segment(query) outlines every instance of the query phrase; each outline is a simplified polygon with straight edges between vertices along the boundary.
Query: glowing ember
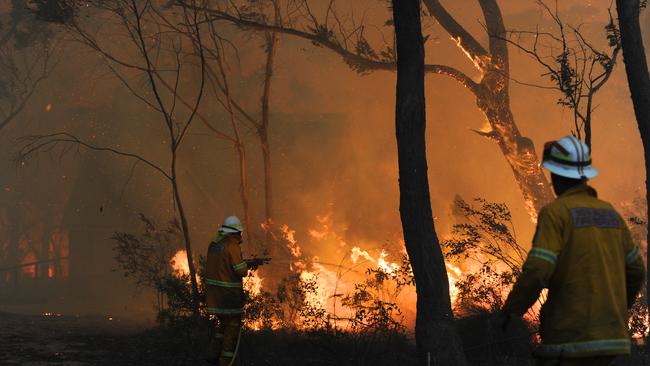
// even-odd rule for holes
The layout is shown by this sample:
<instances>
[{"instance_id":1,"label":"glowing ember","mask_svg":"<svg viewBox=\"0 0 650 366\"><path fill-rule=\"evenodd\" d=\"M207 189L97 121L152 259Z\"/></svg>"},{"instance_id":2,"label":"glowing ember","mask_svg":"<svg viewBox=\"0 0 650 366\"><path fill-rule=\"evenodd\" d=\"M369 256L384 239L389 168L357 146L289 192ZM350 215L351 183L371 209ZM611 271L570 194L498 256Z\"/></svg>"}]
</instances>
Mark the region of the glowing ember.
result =
<instances>
[{"instance_id":1,"label":"glowing ember","mask_svg":"<svg viewBox=\"0 0 650 366\"><path fill-rule=\"evenodd\" d=\"M62 314L54 312L45 312L41 314L43 315L41 316L48 317L62 317Z\"/></svg>"},{"instance_id":2,"label":"glowing ember","mask_svg":"<svg viewBox=\"0 0 650 366\"><path fill-rule=\"evenodd\" d=\"M479 130L479 132L486 134L493 132L493 129L489 121L486 119L483 124L483 125Z\"/></svg>"}]
</instances>

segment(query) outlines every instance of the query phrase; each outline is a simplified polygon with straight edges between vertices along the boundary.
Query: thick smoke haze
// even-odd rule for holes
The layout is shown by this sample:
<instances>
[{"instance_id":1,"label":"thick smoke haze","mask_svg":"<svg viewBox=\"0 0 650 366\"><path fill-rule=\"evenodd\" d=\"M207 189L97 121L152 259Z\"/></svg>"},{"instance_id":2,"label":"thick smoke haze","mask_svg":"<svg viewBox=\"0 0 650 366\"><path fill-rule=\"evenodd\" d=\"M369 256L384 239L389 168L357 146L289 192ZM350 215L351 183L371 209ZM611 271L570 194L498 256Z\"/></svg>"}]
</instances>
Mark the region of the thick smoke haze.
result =
<instances>
[{"instance_id":1,"label":"thick smoke haze","mask_svg":"<svg viewBox=\"0 0 650 366\"><path fill-rule=\"evenodd\" d=\"M150 295L139 291L115 269L110 236L115 231L138 232L138 212L164 223L175 215L170 187L154 170L123 157L75 148L65 153L57 149L24 162L13 160L24 136L66 131L99 145L135 152L164 165L169 145L158 115L137 99L116 79L92 50L59 34L62 53L51 75L39 87L18 119L0 133L1 148L0 206L24 234L39 230L36 225L59 226L70 233L71 286L68 291L35 298L19 308L40 313L50 307L95 313L153 314ZM395 73L380 70L363 75L352 70L334 53L301 40L282 35L277 55L271 102L270 142L272 151L276 222L293 228L307 255L334 261L347 253L340 248L309 244L308 229L322 230L322 217L329 215L328 226L348 243L369 250L386 247L399 256L401 235L394 122ZM455 195L506 203L513 213L519 241L527 247L534 229L509 166L494 143L474 133L487 123L470 92L446 76L426 75L428 161L432 205L439 236L447 237L454 222L451 207ZM184 196L195 254L203 254L225 215L242 215L237 156L231 144L217 138L199 122L194 123L180 152L179 166L181 191ZM642 151L621 57L611 79L596 98L597 106L593 123L593 159L601 175L592 182L604 199L620 204L644 195ZM521 133L534 141L539 155L544 142L569 134L573 125L571 112L556 104L560 93L511 82L511 106ZM258 116L262 86L264 55L261 37L226 27L240 59L229 60L230 80L236 100ZM607 49L604 27L610 0L586 1L562 1L561 11L567 23L578 25L599 48ZM427 62L451 65L478 79L478 71L438 24L428 22L425 31L428 35ZM260 147L253 130L242 126L249 162L250 198L253 229L259 235L259 225L264 219L264 182ZM544 29L552 23L533 1L510 0L499 2L509 29ZM487 41L479 6L475 2L445 1L447 8L484 46ZM550 85L541 68L529 57L510 47L512 77L522 82ZM358 7L367 6L367 21L388 36L392 28L383 25L390 13L383 2L359 2ZM200 110L228 131L228 115L208 96ZM183 87L198 85L197 75L186 74ZM114 25L98 25L103 34L110 34ZM102 39L118 50L122 40ZM10 302L0 308L16 309L17 305ZM3 5L1 17L7 17L9 9ZM642 18L646 29L650 19L646 13Z\"/></svg>"}]
</instances>

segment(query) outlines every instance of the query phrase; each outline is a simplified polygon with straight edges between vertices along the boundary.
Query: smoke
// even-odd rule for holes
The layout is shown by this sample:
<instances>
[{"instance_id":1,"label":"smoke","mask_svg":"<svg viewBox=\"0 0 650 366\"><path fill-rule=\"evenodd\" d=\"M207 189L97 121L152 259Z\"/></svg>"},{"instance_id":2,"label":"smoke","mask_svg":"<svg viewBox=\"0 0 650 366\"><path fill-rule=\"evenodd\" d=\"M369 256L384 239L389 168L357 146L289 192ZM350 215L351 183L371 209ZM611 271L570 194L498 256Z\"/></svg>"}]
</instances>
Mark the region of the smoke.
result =
<instances>
[{"instance_id":1,"label":"smoke","mask_svg":"<svg viewBox=\"0 0 650 366\"><path fill-rule=\"evenodd\" d=\"M20 205L36 206L47 225L64 227L70 233L71 273L77 283L60 302L80 311L147 311L147 296L136 296L133 288L113 272L110 233L137 230L137 212L142 212L164 223L173 216L174 208L169 184L154 171L134 161L104 153L76 149L60 157L58 150L16 167L9 158L15 153L18 136L68 131L102 145L133 151L164 166L168 158L168 143L158 115L130 94L107 70L95 53L76 43L65 43L64 56L51 77L42 84L17 122L1 136L3 152L0 205L16 217L16 224L29 233L31 222L19 219ZM284 35L280 41L272 90L270 138L272 151L276 223L295 227L302 243L308 242L308 230L323 228L317 217L329 215L331 228L348 243L366 250L386 247L399 255L401 231L394 124L395 74L383 70L359 76L332 52ZM482 128L485 118L476 107L472 94L446 76L426 75L427 135L431 200L439 236L447 235L454 220L449 206L456 195L506 203L512 210L520 242L530 242L533 228L510 170L495 144L469 131ZM218 138L196 121L180 154L180 183L188 214L195 253L203 253L224 216L243 215L239 198L238 158L230 143ZM603 198L618 203L642 195L643 167L641 148L621 60L613 76L597 99L599 105L594 118L594 161L602 175L593 182ZM521 132L534 140L539 152L544 142L570 133L571 113L556 104L559 94L511 83L511 106ZM243 35L232 28L227 33L238 47L239 61L231 60L229 66L235 99L258 117L262 86L263 60L262 37ZM260 147L252 129L243 127L249 163L250 197L254 226L247 229L259 233L257 225L263 221L264 190ZM438 24L426 29L431 36L427 49L427 62L451 65L477 78L477 71ZM599 0L586 5L578 1L564 2L562 10L569 13L568 21L581 19L587 23L588 37L606 45L604 29L609 1ZM518 29L545 21L534 2L500 1L506 24ZM485 45L486 41L478 6L448 1L449 11ZM511 74L519 80L544 83L540 69L527 57L511 49ZM227 114L208 94L203 112L227 131ZM306 255L335 260L341 255L334 247L303 247ZM389 9L374 5L368 19L382 25ZM197 76L188 74L183 85L192 85ZM97 283L112 283L107 289L97 290ZM112 47L126 47L118 39ZM122 56L134 56L124 50Z\"/></svg>"}]
</instances>

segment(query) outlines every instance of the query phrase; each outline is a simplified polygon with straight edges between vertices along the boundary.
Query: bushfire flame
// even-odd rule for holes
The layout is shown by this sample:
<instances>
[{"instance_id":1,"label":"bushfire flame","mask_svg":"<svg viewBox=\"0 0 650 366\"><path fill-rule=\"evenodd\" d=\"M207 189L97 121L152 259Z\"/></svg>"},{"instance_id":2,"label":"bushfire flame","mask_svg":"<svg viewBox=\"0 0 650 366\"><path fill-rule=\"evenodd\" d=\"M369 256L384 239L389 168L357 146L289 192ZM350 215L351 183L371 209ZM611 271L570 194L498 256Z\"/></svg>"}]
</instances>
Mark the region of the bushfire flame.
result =
<instances>
[{"instance_id":1,"label":"bushfire flame","mask_svg":"<svg viewBox=\"0 0 650 366\"><path fill-rule=\"evenodd\" d=\"M187 257L187 254L185 250L178 250L175 254L170 261L172 268L174 273L180 275L189 275L190 271L189 270L189 265Z\"/></svg>"}]
</instances>

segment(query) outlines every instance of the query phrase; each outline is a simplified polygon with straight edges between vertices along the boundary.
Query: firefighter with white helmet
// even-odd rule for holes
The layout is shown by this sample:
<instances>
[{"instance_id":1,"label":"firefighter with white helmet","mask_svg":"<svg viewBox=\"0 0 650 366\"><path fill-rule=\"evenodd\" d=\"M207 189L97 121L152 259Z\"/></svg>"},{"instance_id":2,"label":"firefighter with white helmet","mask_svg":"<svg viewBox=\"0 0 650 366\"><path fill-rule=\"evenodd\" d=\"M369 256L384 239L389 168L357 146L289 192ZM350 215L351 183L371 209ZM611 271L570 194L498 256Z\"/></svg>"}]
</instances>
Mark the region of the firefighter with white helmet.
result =
<instances>
[{"instance_id":1,"label":"firefighter with white helmet","mask_svg":"<svg viewBox=\"0 0 650 366\"><path fill-rule=\"evenodd\" d=\"M235 216L228 216L220 227L217 235L210 244L208 249L206 269L206 305L208 314L216 317L218 321L217 329L209 348L207 357L210 362L218 361L218 365L223 366L235 365L240 336L244 297L243 288L243 278L248 274L249 266L246 261L242 259L242 254L240 245L243 241L242 236L243 228L240 220Z\"/></svg>"},{"instance_id":2,"label":"firefighter with white helmet","mask_svg":"<svg viewBox=\"0 0 650 366\"><path fill-rule=\"evenodd\" d=\"M598 199L596 191L587 184L587 180L598 175L592 164L589 147L574 136L568 136L559 140L546 143L542 166L550 171L553 187L558 198L540 211L532 248L529 253L522 270L501 312L504 328L511 315L521 316L536 302L542 289L548 287L548 297L540 312L540 332L542 343L535 353L539 365L547 366L554 365L609 365L616 355L630 353L630 340L627 323L627 311L632 305L644 281L645 271L639 252L623 219L609 203Z\"/></svg>"}]
</instances>

